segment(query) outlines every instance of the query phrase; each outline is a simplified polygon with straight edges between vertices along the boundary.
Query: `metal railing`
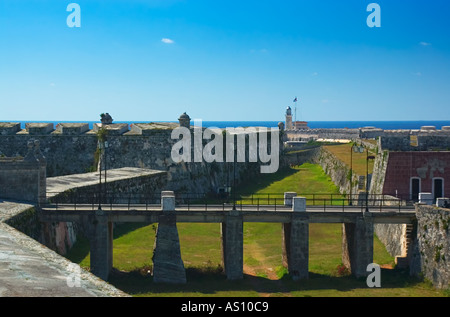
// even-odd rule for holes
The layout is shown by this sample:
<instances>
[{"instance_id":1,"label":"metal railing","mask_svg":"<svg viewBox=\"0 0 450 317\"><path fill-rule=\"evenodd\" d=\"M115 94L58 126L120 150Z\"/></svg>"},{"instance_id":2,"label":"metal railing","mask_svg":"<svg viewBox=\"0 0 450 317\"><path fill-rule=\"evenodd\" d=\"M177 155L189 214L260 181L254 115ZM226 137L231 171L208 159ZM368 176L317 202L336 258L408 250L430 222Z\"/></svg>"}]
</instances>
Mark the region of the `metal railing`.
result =
<instances>
[{"instance_id":1,"label":"metal railing","mask_svg":"<svg viewBox=\"0 0 450 317\"><path fill-rule=\"evenodd\" d=\"M75 209L80 208L96 210L100 208L109 210L120 208L129 210L138 208L148 210L161 208L161 193L150 193L144 194L111 192L99 194L95 192L84 192L68 191L54 195L41 207L57 209L62 207ZM233 200L233 196L208 193L175 193L176 207L187 211L194 210L242 210L251 208L257 211L286 211L285 198L283 193L236 194L236 201ZM370 195L367 199L358 195L347 195L332 193L312 193L308 194L298 194L297 197L305 197L308 209L326 212L331 210L344 212L348 210L374 211L395 210L399 211L412 208L415 202L384 195Z\"/></svg>"}]
</instances>

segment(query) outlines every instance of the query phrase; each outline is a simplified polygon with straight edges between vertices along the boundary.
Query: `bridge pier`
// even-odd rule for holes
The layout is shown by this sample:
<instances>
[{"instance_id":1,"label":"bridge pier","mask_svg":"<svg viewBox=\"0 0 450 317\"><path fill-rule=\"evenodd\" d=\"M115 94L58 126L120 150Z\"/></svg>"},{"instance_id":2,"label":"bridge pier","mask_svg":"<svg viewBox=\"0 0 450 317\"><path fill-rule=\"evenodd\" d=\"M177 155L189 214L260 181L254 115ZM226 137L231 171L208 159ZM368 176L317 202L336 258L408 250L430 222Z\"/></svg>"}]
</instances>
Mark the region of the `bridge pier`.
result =
<instances>
[{"instance_id":1,"label":"bridge pier","mask_svg":"<svg viewBox=\"0 0 450 317\"><path fill-rule=\"evenodd\" d=\"M283 250L282 257L283 265L287 268L290 275L292 276L293 280L307 279L309 275L309 223L308 218L301 214L306 212L306 199L301 197L292 198L293 214L291 223L283 223L282 226Z\"/></svg>"},{"instance_id":2,"label":"bridge pier","mask_svg":"<svg viewBox=\"0 0 450 317\"><path fill-rule=\"evenodd\" d=\"M176 222L176 217L174 213L175 209L175 197L173 192L163 192L161 199L161 208L163 211L163 215L159 216L159 222L155 242L153 256L153 282L158 283L183 284L187 283L185 268L181 256L179 237Z\"/></svg>"},{"instance_id":3,"label":"bridge pier","mask_svg":"<svg viewBox=\"0 0 450 317\"><path fill-rule=\"evenodd\" d=\"M222 251L222 260L225 272L228 280L237 280L243 278L243 216L239 211L233 210L226 216L226 222L221 223Z\"/></svg>"},{"instance_id":4,"label":"bridge pier","mask_svg":"<svg viewBox=\"0 0 450 317\"><path fill-rule=\"evenodd\" d=\"M107 281L113 265L113 223L109 221L107 217L102 210L96 211L94 216L89 218L90 228L90 262L91 272L98 277L106 281Z\"/></svg>"},{"instance_id":5,"label":"bridge pier","mask_svg":"<svg viewBox=\"0 0 450 317\"><path fill-rule=\"evenodd\" d=\"M355 223L343 223L342 259L343 264L348 268L355 277L360 277L367 276L368 272L366 271L368 264L373 263L373 249L374 229L372 216L368 213L364 213L363 215L357 217Z\"/></svg>"}]
</instances>

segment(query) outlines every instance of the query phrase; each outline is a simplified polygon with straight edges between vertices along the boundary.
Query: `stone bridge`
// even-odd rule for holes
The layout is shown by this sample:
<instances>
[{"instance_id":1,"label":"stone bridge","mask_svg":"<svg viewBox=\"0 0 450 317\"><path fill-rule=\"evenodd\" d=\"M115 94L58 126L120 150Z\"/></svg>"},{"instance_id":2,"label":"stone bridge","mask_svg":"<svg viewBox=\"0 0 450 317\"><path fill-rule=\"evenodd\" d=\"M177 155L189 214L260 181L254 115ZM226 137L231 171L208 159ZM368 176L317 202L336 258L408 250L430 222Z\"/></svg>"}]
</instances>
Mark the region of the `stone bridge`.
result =
<instances>
[{"instance_id":1,"label":"stone bridge","mask_svg":"<svg viewBox=\"0 0 450 317\"><path fill-rule=\"evenodd\" d=\"M186 283L184 266L181 257L176 223L221 223L223 264L228 280L243 279L243 222L262 222L281 223L283 230L283 263L294 280L308 278L309 246L309 223L343 223L343 262L356 277L367 275L366 266L373 262L373 246L374 224L414 224L416 216L414 207L399 208L385 207L374 207L373 211L350 206L328 206L324 209L316 206L307 206L305 197L293 197L287 200L283 207L246 205L238 210L232 206L208 206L207 211L204 206L176 206L174 192L162 192L161 206L135 205L130 208L125 205L109 205L99 209L90 205L63 205L42 207L39 212L39 219L43 222L82 222L89 225L91 256L91 271L100 278L107 280L113 265L113 222L159 223L156 237L153 261L154 265L154 282Z\"/></svg>"}]
</instances>

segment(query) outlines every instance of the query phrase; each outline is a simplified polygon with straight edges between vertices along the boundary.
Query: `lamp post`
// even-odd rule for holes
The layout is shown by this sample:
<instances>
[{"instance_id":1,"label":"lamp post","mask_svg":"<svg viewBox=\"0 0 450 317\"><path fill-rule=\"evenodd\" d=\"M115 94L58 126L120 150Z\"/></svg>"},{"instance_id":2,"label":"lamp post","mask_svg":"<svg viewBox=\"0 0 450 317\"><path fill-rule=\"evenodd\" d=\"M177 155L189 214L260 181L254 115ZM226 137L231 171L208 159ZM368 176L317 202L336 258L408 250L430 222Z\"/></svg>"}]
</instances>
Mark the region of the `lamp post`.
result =
<instances>
[{"instance_id":1,"label":"lamp post","mask_svg":"<svg viewBox=\"0 0 450 317\"><path fill-rule=\"evenodd\" d=\"M350 154L351 154L350 163L350 195L349 206L352 206L352 187L353 169L352 165L353 155L353 151L357 152L357 146L353 143L351 147Z\"/></svg>"},{"instance_id":2,"label":"lamp post","mask_svg":"<svg viewBox=\"0 0 450 317\"><path fill-rule=\"evenodd\" d=\"M99 162L98 166L99 172L99 184L98 203L98 208L99 210L103 209L101 207L102 187L102 170L101 168L103 144L99 139L98 143L99 151Z\"/></svg>"},{"instance_id":3,"label":"lamp post","mask_svg":"<svg viewBox=\"0 0 450 317\"><path fill-rule=\"evenodd\" d=\"M352 187L353 169L352 165L353 166L352 162L353 158L353 152L363 154L365 149L364 145L360 144L362 145L353 144L351 148L351 161L350 166L351 164L350 173L350 200L349 205L352 206ZM360 182L358 182L358 189L362 188L361 187ZM359 197L358 200L359 202Z\"/></svg>"},{"instance_id":4,"label":"lamp post","mask_svg":"<svg viewBox=\"0 0 450 317\"><path fill-rule=\"evenodd\" d=\"M375 156L370 156L368 155L369 150L367 147L366 152L366 211L367 213L369 211L368 204L369 186L368 175L368 165L369 159L375 159Z\"/></svg>"},{"instance_id":5,"label":"lamp post","mask_svg":"<svg viewBox=\"0 0 450 317\"><path fill-rule=\"evenodd\" d=\"M104 183L105 201L107 204L107 193L108 195L107 188L107 150L109 146L109 144L105 136L104 147Z\"/></svg>"},{"instance_id":6,"label":"lamp post","mask_svg":"<svg viewBox=\"0 0 450 317\"><path fill-rule=\"evenodd\" d=\"M236 170L237 150L235 145L233 168L233 203L233 210L236 210Z\"/></svg>"}]
</instances>

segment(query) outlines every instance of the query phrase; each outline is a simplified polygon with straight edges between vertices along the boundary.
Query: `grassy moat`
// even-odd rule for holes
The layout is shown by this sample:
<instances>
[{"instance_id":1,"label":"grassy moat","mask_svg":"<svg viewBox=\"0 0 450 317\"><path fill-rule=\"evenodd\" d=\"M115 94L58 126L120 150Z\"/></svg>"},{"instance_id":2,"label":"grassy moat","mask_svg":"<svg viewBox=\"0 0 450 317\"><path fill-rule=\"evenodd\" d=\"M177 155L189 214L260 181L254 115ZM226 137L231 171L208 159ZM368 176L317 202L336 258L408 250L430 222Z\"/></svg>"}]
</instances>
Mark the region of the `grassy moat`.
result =
<instances>
[{"instance_id":1,"label":"grassy moat","mask_svg":"<svg viewBox=\"0 0 450 317\"><path fill-rule=\"evenodd\" d=\"M268 296L291 297L326 297L331 296L354 297L407 297L418 296L423 297L448 296L447 292L435 290L431 284L409 276L409 272L394 268L394 258L388 254L383 244L375 236L374 241L374 262L381 266L381 288L368 288L364 278L358 279L348 275L347 271L341 266L341 224L310 224L310 236L309 279L293 282L281 262L282 246L282 231L280 224L266 223L244 223L244 279L239 281L228 281L222 271L221 260L220 224L191 224L179 223L178 227L182 256L187 273L187 285L165 285L153 283L151 273L153 247L157 225L124 224L116 227L114 234L114 267L109 282L118 288L134 296L211 297L249 297ZM319 165L305 164L299 167L282 170L275 174L267 174L257 181L240 185L248 193L282 193L286 191L293 191L299 193L340 193ZM86 268L89 268L89 245L87 240L80 239L66 257Z\"/></svg>"}]
</instances>

